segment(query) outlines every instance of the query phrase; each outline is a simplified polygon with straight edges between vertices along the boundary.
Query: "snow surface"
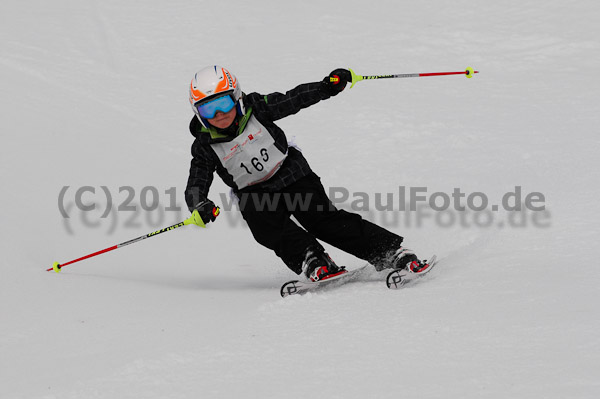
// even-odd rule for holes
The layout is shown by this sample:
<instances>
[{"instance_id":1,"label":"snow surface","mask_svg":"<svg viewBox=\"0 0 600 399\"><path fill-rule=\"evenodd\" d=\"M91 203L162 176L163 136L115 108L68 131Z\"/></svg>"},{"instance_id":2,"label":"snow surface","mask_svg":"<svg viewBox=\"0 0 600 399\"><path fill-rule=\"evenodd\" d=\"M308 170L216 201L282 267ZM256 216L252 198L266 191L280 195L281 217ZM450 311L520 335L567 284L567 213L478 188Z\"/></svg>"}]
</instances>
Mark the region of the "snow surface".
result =
<instances>
[{"instance_id":1,"label":"snow surface","mask_svg":"<svg viewBox=\"0 0 600 399\"><path fill-rule=\"evenodd\" d=\"M403 1L285 2L270 0L213 2L3 0L0 21L1 194L0 361L0 398L457 398L591 398L600 396L600 341L598 243L599 122L600 8L596 1ZM362 282L303 297L279 298L279 285L295 276L270 252L256 244L234 210L226 213L207 230L189 226L70 266L58 274L44 271L55 261L64 262L183 220L188 212L141 212L141 189L156 186L163 209L171 203L164 191L176 186L176 203L182 205L190 158L188 83L195 71L214 62L229 67L238 77L245 92L283 92L301 83L318 80L337 67L351 67L360 74L454 71L472 66L482 72L471 80L460 76L362 82L338 96L279 122L290 138L294 136L326 186L345 187L352 192L395 193L399 186L428 188L429 192L485 192L493 202L516 186L546 196L544 227L437 225L431 217L419 225L391 224L390 229L406 237L406 245L424 256L435 253L443 260L426 280L400 291L388 291L375 271ZM112 193L115 207L127 197L120 186L132 186L138 213L114 212L100 219L107 204L101 186ZM94 186L97 194L85 193L84 202L97 204L99 209L84 215L73 206L74 192L81 186ZM337 262L358 268L362 261L328 247ZM69 186L65 202L72 218L64 219L56 206L62 187ZM217 178L210 195L218 201L228 190ZM372 220L381 222L384 212L372 212Z\"/></svg>"}]
</instances>

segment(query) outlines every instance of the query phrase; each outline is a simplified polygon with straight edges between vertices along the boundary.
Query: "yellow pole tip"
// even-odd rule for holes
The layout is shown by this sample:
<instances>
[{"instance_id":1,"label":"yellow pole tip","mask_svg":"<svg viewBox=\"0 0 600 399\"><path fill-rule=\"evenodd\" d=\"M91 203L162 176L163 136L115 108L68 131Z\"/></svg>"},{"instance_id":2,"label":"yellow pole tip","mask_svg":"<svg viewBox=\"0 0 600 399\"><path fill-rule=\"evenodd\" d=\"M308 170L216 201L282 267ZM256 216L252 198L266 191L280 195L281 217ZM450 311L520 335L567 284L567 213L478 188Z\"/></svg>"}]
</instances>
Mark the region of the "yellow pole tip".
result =
<instances>
[{"instance_id":1,"label":"yellow pole tip","mask_svg":"<svg viewBox=\"0 0 600 399\"><path fill-rule=\"evenodd\" d=\"M57 273L59 273L61 269L59 262L54 262L53 265L53 270Z\"/></svg>"},{"instance_id":2,"label":"yellow pole tip","mask_svg":"<svg viewBox=\"0 0 600 399\"><path fill-rule=\"evenodd\" d=\"M473 68L469 67L468 67L465 72L467 78L472 78L474 74L474 72Z\"/></svg>"}]
</instances>

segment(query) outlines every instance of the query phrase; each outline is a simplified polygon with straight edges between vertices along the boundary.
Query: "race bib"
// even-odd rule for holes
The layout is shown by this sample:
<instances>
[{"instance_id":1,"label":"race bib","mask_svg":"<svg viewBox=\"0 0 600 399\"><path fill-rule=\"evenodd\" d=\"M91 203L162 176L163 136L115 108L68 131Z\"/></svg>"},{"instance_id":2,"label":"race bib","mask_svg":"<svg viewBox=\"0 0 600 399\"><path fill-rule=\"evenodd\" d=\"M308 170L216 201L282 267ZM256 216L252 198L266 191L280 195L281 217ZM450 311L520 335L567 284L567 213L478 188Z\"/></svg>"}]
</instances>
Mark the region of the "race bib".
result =
<instances>
[{"instance_id":1,"label":"race bib","mask_svg":"<svg viewBox=\"0 0 600 399\"><path fill-rule=\"evenodd\" d=\"M223 143L213 143L211 146L219 158L220 162L229 174L233 176L234 181L238 187L240 189L266 181L276 173L287 156L287 149L285 154L276 147L274 139L264 126L253 116L251 116L242 134L231 141Z\"/></svg>"}]
</instances>

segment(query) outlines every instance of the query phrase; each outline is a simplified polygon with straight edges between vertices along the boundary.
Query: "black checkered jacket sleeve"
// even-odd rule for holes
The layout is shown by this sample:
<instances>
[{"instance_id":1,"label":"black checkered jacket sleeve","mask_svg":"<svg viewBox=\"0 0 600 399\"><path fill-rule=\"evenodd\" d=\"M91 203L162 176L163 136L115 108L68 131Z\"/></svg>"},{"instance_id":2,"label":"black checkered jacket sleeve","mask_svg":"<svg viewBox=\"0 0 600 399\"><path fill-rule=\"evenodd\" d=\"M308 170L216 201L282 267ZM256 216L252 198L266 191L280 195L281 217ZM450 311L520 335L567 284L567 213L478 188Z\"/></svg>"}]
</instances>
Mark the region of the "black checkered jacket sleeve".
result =
<instances>
[{"instance_id":1,"label":"black checkered jacket sleeve","mask_svg":"<svg viewBox=\"0 0 600 399\"><path fill-rule=\"evenodd\" d=\"M192 158L188 180L185 195L185 199L189 210L193 211L199 203L207 199L208 193L213 180L213 175L216 168L216 164L214 158L207 148L194 142L192 149Z\"/></svg>"},{"instance_id":2,"label":"black checkered jacket sleeve","mask_svg":"<svg viewBox=\"0 0 600 399\"><path fill-rule=\"evenodd\" d=\"M257 93L252 93L247 96L247 100L255 112L262 116L263 115L267 116L271 121L275 121L296 113L322 100L329 98L331 95L328 90L328 86L321 82L314 82L300 85L284 94L276 92L264 96Z\"/></svg>"}]
</instances>

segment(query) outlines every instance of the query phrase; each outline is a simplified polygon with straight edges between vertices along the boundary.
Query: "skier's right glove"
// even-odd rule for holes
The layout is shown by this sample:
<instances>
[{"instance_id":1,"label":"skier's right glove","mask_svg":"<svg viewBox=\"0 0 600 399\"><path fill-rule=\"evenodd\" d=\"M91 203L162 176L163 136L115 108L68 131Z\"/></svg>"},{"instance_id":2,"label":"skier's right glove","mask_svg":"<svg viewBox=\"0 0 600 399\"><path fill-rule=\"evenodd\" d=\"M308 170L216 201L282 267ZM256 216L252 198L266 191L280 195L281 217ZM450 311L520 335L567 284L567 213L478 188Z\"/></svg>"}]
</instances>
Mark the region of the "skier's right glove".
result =
<instances>
[{"instance_id":1,"label":"skier's right glove","mask_svg":"<svg viewBox=\"0 0 600 399\"><path fill-rule=\"evenodd\" d=\"M323 82L328 93L332 96L336 95L343 91L346 86L346 84L352 81L352 76L349 70L340 68L333 71L326 77L324 78Z\"/></svg>"},{"instance_id":2,"label":"skier's right glove","mask_svg":"<svg viewBox=\"0 0 600 399\"><path fill-rule=\"evenodd\" d=\"M215 221L220 212L220 208L215 205L211 200L207 199L202 201L195 205L194 209L197 210L202 220L205 224Z\"/></svg>"}]
</instances>

